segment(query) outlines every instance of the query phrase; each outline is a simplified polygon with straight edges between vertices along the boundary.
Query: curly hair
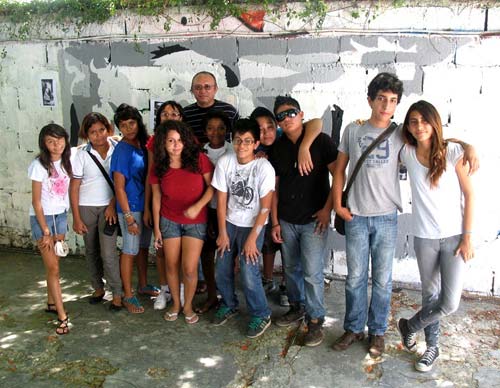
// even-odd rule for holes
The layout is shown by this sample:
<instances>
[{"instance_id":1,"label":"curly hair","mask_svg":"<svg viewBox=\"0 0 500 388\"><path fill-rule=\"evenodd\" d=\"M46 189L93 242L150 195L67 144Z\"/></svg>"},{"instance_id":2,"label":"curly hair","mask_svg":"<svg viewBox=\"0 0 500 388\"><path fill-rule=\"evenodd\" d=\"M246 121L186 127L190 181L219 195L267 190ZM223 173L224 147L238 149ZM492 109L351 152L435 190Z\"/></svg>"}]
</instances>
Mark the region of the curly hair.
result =
<instances>
[{"instance_id":1,"label":"curly hair","mask_svg":"<svg viewBox=\"0 0 500 388\"><path fill-rule=\"evenodd\" d=\"M410 120L410 116L412 112L416 111L420 113L426 122L430 124L433 129L431 141L431 150L429 158L429 163L430 167L428 173L428 177L431 183L431 187L436 187L441 176L446 169L446 153L447 141L444 140L440 115L435 107L427 101L421 100L411 105L406 115L403 126L403 135L405 142L417 148L417 141L409 130Z\"/></svg>"},{"instance_id":2,"label":"curly hair","mask_svg":"<svg viewBox=\"0 0 500 388\"><path fill-rule=\"evenodd\" d=\"M43 127L40 131L38 141L40 152L37 157L42 165L47 171L49 176L51 176L54 169L52 160L51 159L51 155L45 143L45 137L50 136L58 139L65 138L65 146L61 158L61 164L66 173L70 177L72 177L72 168L70 159L71 155L71 148L67 131L62 126L52 123Z\"/></svg>"},{"instance_id":3,"label":"curly hair","mask_svg":"<svg viewBox=\"0 0 500 388\"><path fill-rule=\"evenodd\" d=\"M177 110L180 115L180 120L183 121L185 120L185 116L184 111L181 105L177 102L173 100L169 100L162 103L159 107L156 112L155 119L155 130L156 132L156 128L161 122L161 115L165 107L170 106L176 110Z\"/></svg>"},{"instance_id":4,"label":"curly hair","mask_svg":"<svg viewBox=\"0 0 500 388\"><path fill-rule=\"evenodd\" d=\"M219 119L221 120L226 128L226 133L230 133L232 132L232 128L233 126L231 121L229 118L223 111L219 110L209 110L206 114L204 118L201 123L201 126L205 132L209 121L214 118Z\"/></svg>"},{"instance_id":5,"label":"curly hair","mask_svg":"<svg viewBox=\"0 0 500 388\"><path fill-rule=\"evenodd\" d=\"M78 136L82 139L87 140L88 138L88 132L91 126L97 123L101 123L107 130L109 136L113 135L113 127L109 121L105 116L100 113L94 112L90 112L83 118L81 126L79 132Z\"/></svg>"},{"instance_id":6,"label":"curly hair","mask_svg":"<svg viewBox=\"0 0 500 388\"><path fill-rule=\"evenodd\" d=\"M189 127L184 123L180 121L167 120L156 127L156 132L154 140L154 151L153 155L156 175L160 178L167 172L170 167L170 157L167 152L165 146L168 134L171 131L177 131L183 144L183 149L181 155L181 168L194 172L200 172L198 162L199 154L201 151L200 147L196 141L194 135Z\"/></svg>"},{"instance_id":7,"label":"curly hair","mask_svg":"<svg viewBox=\"0 0 500 388\"><path fill-rule=\"evenodd\" d=\"M386 72L382 72L375 76L370 83L368 87L368 96L372 101L376 99L378 91L390 91L398 95L398 105L401 99L403 92L403 83L398 78L395 74L388 73Z\"/></svg>"},{"instance_id":8,"label":"curly hair","mask_svg":"<svg viewBox=\"0 0 500 388\"><path fill-rule=\"evenodd\" d=\"M139 141L141 148L144 148L147 142L149 136L141 115L138 109L125 103L121 103L118 107L115 112L114 117L114 121L115 125L119 128L119 122L132 119L136 121L138 126L138 132L137 137Z\"/></svg>"}]
</instances>

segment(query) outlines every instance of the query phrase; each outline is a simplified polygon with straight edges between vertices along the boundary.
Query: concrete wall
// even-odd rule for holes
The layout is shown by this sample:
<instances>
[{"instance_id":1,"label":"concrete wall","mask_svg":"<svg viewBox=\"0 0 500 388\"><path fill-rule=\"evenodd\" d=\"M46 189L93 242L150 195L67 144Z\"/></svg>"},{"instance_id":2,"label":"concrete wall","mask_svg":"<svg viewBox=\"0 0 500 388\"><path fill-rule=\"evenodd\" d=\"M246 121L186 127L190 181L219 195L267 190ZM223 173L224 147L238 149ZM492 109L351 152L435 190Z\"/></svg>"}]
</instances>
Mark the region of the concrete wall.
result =
<instances>
[{"instance_id":1,"label":"concrete wall","mask_svg":"<svg viewBox=\"0 0 500 388\"><path fill-rule=\"evenodd\" d=\"M92 38L75 40L72 30L51 31L56 40L9 41L5 35L0 44L0 129L3 139L0 148L0 244L22 247L31 246L28 213L31 196L31 185L26 175L28 165L37 153L37 138L40 128L50 121L63 124L70 133L72 143L76 144L78 126L83 116L90 111L98 111L111 118L115 107L124 102L137 106L143 114L146 122L150 122L150 100L174 99L185 105L194 101L189 91L192 76L196 71L209 70L216 74L220 88L218 98L234 104L245 117L259 104L271 108L275 95L288 93L300 101L307 118L324 117L325 132L331 133L331 109L336 104L344 110L344 125L355 119L368 117L370 112L366 99L366 89L370 80L380 71L395 72L404 81L405 93L394 119L401 122L409 105L420 99L427 99L438 107L446 127L446 135L461 138L475 145L481 158L482 168L473 178L477 193L476 223L474 228L477 258L470 264L466 281L466 289L499 294L500 282L493 285L494 273L499 273L500 242L496 239L500 226L499 191L494 168L499 164L498 144L500 133L494 114L500 99L500 72L499 63L500 39L497 35L480 33L489 14L489 27L498 22L498 12L473 9L405 9L383 11L371 22L360 25L333 11L326 20L324 30L317 34L281 35L287 28L265 20L261 32L255 33L237 19L224 19L215 34L208 31L207 24L183 27L174 24L171 35L160 33L157 21L142 22L139 38L131 39L136 19L126 14L96 29ZM418 283L418 272L410 238L407 232L411 200L407 181L401 181L406 212L400 216L400 236L394 266L394 280ZM345 246L342 238L332 231L331 238L335 272L345 274ZM41 105L41 79L53 79L55 86L55 106L49 107ZM82 241L71 232L67 235L75 253L81 249ZM450 27L458 32L429 33ZM234 31L220 38L221 32Z\"/></svg>"}]
</instances>

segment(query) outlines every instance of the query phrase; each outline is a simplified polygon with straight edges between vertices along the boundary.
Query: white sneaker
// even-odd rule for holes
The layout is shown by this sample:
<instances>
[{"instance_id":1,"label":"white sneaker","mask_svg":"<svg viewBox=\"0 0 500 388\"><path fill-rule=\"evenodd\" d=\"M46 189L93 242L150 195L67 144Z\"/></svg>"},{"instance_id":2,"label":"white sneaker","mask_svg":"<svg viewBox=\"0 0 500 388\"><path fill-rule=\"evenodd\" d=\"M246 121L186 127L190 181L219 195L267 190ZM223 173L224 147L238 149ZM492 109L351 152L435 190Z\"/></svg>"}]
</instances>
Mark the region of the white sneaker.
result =
<instances>
[{"instance_id":1,"label":"white sneaker","mask_svg":"<svg viewBox=\"0 0 500 388\"><path fill-rule=\"evenodd\" d=\"M167 292L162 290L162 291L157 297L154 303L154 310L161 310L165 309L167 304L171 299L171 295Z\"/></svg>"}]
</instances>

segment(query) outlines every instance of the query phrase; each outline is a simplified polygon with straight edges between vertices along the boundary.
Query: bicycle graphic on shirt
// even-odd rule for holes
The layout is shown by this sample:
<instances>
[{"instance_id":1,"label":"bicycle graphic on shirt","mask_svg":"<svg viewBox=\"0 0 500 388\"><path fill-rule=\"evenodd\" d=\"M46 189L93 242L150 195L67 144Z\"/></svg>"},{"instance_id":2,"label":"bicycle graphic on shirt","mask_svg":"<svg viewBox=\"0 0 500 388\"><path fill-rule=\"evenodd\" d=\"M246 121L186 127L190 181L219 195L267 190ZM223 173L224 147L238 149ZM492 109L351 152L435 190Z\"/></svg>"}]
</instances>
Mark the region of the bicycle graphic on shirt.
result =
<instances>
[{"instance_id":1,"label":"bicycle graphic on shirt","mask_svg":"<svg viewBox=\"0 0 500 388\"><path fill-rule=\"evenodd\" d=\"M252 187L247 186L248 180L248 178L241 181L238 181L231 184L231 194L235 196L235 197L239 197L242 199L237 202L243 202L243 205L247 205L251 203L254 197L254 191Z\"/></svg>"}]
</instances>

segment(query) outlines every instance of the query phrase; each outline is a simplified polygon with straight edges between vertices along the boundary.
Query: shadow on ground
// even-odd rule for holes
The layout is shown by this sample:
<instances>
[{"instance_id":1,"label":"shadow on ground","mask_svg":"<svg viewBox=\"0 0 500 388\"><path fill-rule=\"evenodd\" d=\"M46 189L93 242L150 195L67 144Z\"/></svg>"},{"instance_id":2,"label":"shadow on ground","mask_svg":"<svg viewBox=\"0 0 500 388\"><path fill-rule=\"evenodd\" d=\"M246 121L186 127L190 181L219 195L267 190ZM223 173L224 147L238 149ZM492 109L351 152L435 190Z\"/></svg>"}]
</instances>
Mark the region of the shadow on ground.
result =
<instances>
[{"instance_id":1,"label":"shadow on ground","mask_svg":"<svg viewBox=\"0 0 500 388\"><path fill-rule=\"evenodd\" d=\"M154 311L152 300L141 298L147 312L141 315L131 315L124 311L113 313L108 310L109 302L95 306L88 304L87 299L90 293L85 260L79 256L62 259L61 272L64 302L72 323L71 334L60 337L56 335L54 317L44 312L46 297L43 265L40 257L31 253L0 249L0 386L5 387L201 387L367 387L500 387L500 308L498 300L473 298L464 299L458 312L443 322L441 344L442 355L432 373L422 374L413 369L414 356L402 351L394 324L397 317L409 315L418 308L420 299L417 292L404 290L393 294L392 314L386 340L386 354L379 360L372 360L367 354L367 343L359 343L342 353L331 350L331 344L342 332L344 301L343 282L335 280L325 294L328 310L325 328L325 341L315 349L300 346L304 334L302 327L280 328L274 325L262 336L254 340L246 339L244 335L248 318L242 297L241 315L220 328L210 325L211 313L202 316L198 324L191 326L185 323L182 316L175 322L164 322L162 312ZM286 312L277 302L278 295L270 295L270 302L274 317ZM156 281L156 269L149 267L150 282Z\"/></svg>"}]
</instances>

